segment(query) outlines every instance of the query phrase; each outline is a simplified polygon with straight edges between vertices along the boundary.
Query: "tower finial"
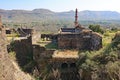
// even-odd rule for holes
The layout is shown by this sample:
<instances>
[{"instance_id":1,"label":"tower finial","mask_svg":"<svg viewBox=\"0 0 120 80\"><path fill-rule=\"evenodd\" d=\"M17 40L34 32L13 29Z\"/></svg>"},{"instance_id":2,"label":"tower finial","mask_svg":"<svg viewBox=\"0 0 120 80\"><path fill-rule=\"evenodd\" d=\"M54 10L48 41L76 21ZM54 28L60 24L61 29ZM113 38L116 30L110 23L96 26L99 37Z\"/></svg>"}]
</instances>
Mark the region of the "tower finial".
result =
<instances>
[{"instance_id":1,"label":"tower finial","mask_svg":"<svg viewBox=\"0 0 120 80\"><path fill-rule=\"evenodd\" d=\"M75 24L75 28L78 24L78 11L76 7L75 16L75 23L74 21Z\"/></svg>"}]
</instances>

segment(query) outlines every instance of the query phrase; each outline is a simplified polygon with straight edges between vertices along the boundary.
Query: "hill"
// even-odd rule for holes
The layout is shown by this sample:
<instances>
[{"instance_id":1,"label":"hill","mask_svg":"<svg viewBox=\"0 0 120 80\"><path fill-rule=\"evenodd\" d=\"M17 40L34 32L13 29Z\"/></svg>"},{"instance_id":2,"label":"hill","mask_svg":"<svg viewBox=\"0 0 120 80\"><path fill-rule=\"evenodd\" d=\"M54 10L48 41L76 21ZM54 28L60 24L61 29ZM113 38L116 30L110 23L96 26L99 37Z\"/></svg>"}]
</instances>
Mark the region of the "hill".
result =
<instances>
[{"instance_id":1,"label":"hill","mask_svg":"<svg viewBox=\"0 0 120 80\"><path fill-rule=\"evenodd\" d=\"M3 22L30 22L44 20L57 20L55 19L60 20L62 19L67 20L74 20L74 14L75 12L71 10L72 11L62 12L54 12L47 9L35 9L31 11L25 10L6 10L0 9L0 15L2 16L3 20ZM80 11L78 15L79 16L79 20L120 20L120 13L113 11L92 11L86 10L84 11Z\"/></svg>"}]
</instances>

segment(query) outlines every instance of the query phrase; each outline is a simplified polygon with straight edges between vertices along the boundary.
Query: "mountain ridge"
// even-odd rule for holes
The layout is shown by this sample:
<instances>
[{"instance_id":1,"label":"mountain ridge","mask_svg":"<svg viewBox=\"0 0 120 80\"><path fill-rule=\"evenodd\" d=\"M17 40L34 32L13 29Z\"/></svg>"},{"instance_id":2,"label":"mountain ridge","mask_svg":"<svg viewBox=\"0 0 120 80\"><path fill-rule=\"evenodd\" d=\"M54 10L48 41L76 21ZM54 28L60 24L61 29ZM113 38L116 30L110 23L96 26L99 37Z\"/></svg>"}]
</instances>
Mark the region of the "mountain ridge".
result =
<instances>
[{"instance_id":1,"label":"mountain ridge","mask_svg":"<svg viewBox=\"0 0 120 80\"><path fill-rule=\"evenodd\" d=\"M74 20L74 18L75 12L73 10L62 12L55 12L48 9L41 9L25 10L8 10L0 9L0 15L2 16L3 22L30 22L34 21L47 20L57 20L55 19L59 20L63 19L68 20ZM84 10L85 11L80 11L78 12L79 20L120 20L120 13L115 11L98 11Z\"/></svg>"}]
</instances>

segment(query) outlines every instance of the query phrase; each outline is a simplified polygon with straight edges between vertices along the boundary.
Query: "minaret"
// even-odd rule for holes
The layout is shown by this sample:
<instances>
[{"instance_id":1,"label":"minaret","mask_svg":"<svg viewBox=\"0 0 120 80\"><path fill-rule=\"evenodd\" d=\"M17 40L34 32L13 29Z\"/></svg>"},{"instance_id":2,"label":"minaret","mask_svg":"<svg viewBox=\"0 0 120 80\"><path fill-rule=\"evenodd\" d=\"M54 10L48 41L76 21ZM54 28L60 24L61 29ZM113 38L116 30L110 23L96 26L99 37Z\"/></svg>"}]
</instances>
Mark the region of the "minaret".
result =
<instances>
[{"instance_id":1,"label":"minaret","mask_svg":"<svg viewBox=\"0 0 120 80\"><path fill-rule=\"evenodd\" d=\"M78 26L78 11L76 7L75 16L75 21L74 24L75 22L75 27Z\"/></svg>"}]
</instances>

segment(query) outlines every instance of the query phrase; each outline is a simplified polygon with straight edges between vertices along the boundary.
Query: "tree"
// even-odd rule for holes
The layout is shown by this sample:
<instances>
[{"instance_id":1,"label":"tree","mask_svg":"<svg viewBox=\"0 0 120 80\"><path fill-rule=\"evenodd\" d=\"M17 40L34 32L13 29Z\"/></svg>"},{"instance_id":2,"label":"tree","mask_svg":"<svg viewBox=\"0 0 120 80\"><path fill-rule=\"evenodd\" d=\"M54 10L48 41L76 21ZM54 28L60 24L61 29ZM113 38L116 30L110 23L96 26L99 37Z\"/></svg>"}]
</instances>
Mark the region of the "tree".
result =
<instances>
[{"instance_id":1,"label":"tree","mask_svg":"<svg viewBox=\"0 0 120 80\"><path fill-rule=\"evenodd\" d=\"M117 31L120 30L116 27L113 27L112 26L111 31Z\"/></svg>"},{"instance_id":2,"label":"tree","mask_svg":"<svg viewBox=\"0 0 120 80\"><path fill-rule=\"evenodd\" d=\"M89 25L89 29L90 29L95 32L97 32L103 34L104 33L104 29L100 27L102 26L99 25Z\"/></svg>"}]
</instances>

